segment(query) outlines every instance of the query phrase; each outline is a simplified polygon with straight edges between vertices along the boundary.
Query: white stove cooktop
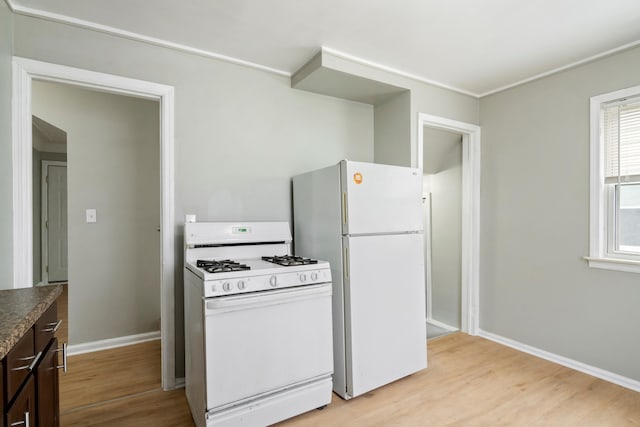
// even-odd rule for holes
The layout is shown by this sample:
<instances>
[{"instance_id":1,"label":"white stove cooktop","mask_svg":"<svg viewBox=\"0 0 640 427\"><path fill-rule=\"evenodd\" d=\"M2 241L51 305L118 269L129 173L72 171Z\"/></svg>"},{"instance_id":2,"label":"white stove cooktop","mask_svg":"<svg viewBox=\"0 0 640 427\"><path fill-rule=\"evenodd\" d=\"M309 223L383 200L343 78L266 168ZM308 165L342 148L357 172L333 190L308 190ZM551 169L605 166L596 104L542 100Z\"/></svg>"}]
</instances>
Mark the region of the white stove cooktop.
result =
<instances>
[{"instance_id":1,"label":"white stove cooktop","mask_svg":"<svg viewBox=\"0 0 640 427\"><path fill-rule=\"evenodd\" d=\"M235 271L226 271L211 273L202 268L197 266L197 260L187 261L186 268L204 281L204 297L212 297L280 289L298 286L305 286L330 282L331 278L330 266L328 262L320 261L316 263L290 266L284 266L260 259L250 258L248 259L232 259L237 263L247 265L250 269Z\"/></svg>"}]
</instances>

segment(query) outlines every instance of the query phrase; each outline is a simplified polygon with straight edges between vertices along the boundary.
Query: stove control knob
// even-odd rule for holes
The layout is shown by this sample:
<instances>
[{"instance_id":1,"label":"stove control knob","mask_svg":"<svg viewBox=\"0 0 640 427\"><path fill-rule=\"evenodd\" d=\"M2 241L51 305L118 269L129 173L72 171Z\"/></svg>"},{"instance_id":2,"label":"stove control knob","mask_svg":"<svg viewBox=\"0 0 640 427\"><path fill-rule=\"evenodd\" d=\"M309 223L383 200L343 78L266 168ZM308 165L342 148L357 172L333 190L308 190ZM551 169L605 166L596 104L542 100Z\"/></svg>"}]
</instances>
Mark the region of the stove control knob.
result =
<instances>
[{"instance_id":1,"label":"stove control knob","mask_svg":"<svg viewBox=\"0 0 640 427\"><path fill-rule=\"evenodd\" d=\"M277 285L277 278L274 274L274 276L271 276L269 280L269 283L271 287L276 287Z\"/></svg>"},{"instance_id":2,"label":"stove control knob","mask_svg":"<svg viewBox=\"0 0 640 427\"><path fill-rule=\"evenodd\" d=\"M305 283L307 278L305 273L301 273L300 276L300 281L304 283L304 281Z\"/></svg>"},{"instance_id":3,"label":"stove control knob","mask_svg":"<svg viewBox=\"0 0 640 427\"><path fill-rule=\"evenodd\" d=\"M223 286L224 291L230 291L231 289L231 284L229 282L225 282L224 281Z\"/></svg>"},{"instance_id":4,"label":"stove control knob","mask_svg":"<svg viewBox=\"0 0 640 427\"><path fill-rule=\"evenodd\" d=\"M244 281L243 280L239 280L241 281L238 281L237 286L239 290L244 290L246 287L246 285Z\"/></svg>"},{"instance_id":5,"label":"stove control knob","mask_svg":"<svg viewBox=\"0 0 640 427\"><path fill-rule=\"evenodd\" d=\"M312 281L316 281L318 279L318 275L317 272L313 272L312 271L311 276Z\"/></svg>"}]
</instances>

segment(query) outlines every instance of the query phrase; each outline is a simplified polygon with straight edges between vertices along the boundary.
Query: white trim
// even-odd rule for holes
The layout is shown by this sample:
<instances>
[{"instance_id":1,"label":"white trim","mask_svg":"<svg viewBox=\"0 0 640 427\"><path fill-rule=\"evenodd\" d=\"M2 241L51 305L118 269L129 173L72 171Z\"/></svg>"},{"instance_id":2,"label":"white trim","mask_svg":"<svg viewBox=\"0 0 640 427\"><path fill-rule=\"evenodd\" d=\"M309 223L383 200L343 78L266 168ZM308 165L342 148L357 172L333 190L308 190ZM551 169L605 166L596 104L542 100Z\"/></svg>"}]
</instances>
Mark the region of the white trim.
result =
<instances>
[{"instance_id":1,"label":"white trim","mask_svg":"<svg viewBox=\"0 0 640 427\"><path fill-rule=\"evenodd\" d=\"M455 332L461 330L458 328L436 320L430 317L428 317L426 321L427 323L440 328L451 332Z\"/></svg>"},{"instance_id":2,"label":"white trim","mask_svg":"<svg viewBox=\"0 0 640 427\"><path fill-rule=\"evenodd\" d=\"M589 267L636 273L640 273L640 264L638 260L631 259L626 255L614 258L608 249L608 231L611 227L608 221L609 196L605 182L604 161L604 145L601 140L601 114L602 104L624 98L640 95L640 86L635 86L596 96L590 97L590 193L589 238L589 255L583 258L588 261Z\"/></svg>"},{"instance_id":3,"label":"white trim","mask_svg":"<svg viewBox=\"0 0 640 427\"><path fill-rule=\"evenodd\" d=\"M107 339L72 345L68 345L67 350L67 354L71 356L110 349L142 343L161 339L160 330L151 332L126 336Z\"/></svg>"},{"instance_id":4,"label":"white trim","mask_svg":"<svg viewBox=\"0 0 640 427\"><path fill-rule=\"evenodd\" d=\"M614 54L626 50L639 46L640 46L640 39L623 45L591 56L538 74L532 76L501 87L500 87L475 95L479 98L495 94L512 88L518 86L556 74L561 72Z\"/></svg>"},{"instance_id":5,"label":"white trim","mask_svg":"<svg viewBox=\"0 0 640 427\"><path fill-rule=\"evenodd\" d=\"M41 281L39 282L38 283L33 286L35 287L44 286L45 284Z\"/></svg>"},{"instance_id":6,"label":"white trim","mask_svg":"<svg viewBox=\"0 0 640 427\"><path fill-rule=\"evenodd\" d=\"M12 9L17 14L39 18L99 32L120 37L131 40L161 47L167 48L208 58L220 60L231 63L256 69L283 76L290 77L292 73L252 62L228 56L178 43L172 42L154 37L147 36L137 33L89 21L47 11L40 10L22 5L14 5Z\"/></svg>"},{"instance_id":7,"label":"white trim","mask_svg":"<svg viewBox=\"0 0 640 427\"><path fill-rule=\"evenodd\" d=\"M603 269L626 272L640 273L640 262L636 261L621 259L606 258L588 257L582 257L588 261L589 267Z\"/></svg>"},{"instance_id":8,"label":"white trim","mask_svg":"<svg viewBox=\"0 0 640 427\"><path fill-rule=\"evenodd\" d=\"M48 20L95 31L157 46L167 48L208 58L215 59L260 70L290 78L294 73L206 50L145 35L64 15L15 4L10 0L4 0L13 13ZM420 82L470 96L478 99L522 85L566 70L640 45L640 40L638 40L553 69L503 86L480 93L467 90L424 77L338 51L329 47L322 46L321 50L339 57Z\"/></svg>"},{"instance_id":9,"label":"white trim","mask_svg":"<svg viewBox=\"0 0 640 427\"><path fill-rule=\"evenodd\" d=\"M423 127L428 127L461 133L463 137L462 183L462 209L461 300L461 330L471 335L476 335L479 325L479 285L480 191L480 164L481 128L476 125L422 113L418 113L418 135L415 145L412 149L412 165L423 171Z\"/></svg>"},{"instance_id":10,"label":"white trim","mask_svg":"<svg viewBox=\"0 0 640 427\"><path fill-rule=\"evenodd\" d=\"M462 94L478 98L480 96L476 93L443 83L413 74L375 62L342 52L332 48L324 46L322 46L321 49L323 53L328 53L335 56L357 63L380 70L423 83L453 91Z\"/></svg>"},{"instance_id":11,"label":"white trim","mask_svg":"<svg viewBox=\"0 0 640 427\"><path fill-rule=\"evenodd\" d=\"M541 358L609 382L635 391L640 393L640 381L639 381L602 369L562 356L535 347L495 334L479 329L478 336L512 348Z\"/></svg>"},{"instance_id":12,"label":"white trim","mask_svg":"<svg viewBox=\"0 0 640 427\"><path fill-rule=\"evenodd\" d=\"M424 207L425 211L425 223L424 238L426 243L425 252L425 273L426 295L426 315L427 319L431 319L433 306L432 303L432 224L431 201L431 193L430 191L423 195L423 200L426 202Z\"/></svg>"},{"instance_id":13,"label":"white trim","mask_svg":"<svg viewBox=\"0 0 640 427\"><path fill-rule=\"evenodd\" d=\"M58 82L98 90L159 101L160 106L161 200L161 291L162 385L165 390L175 388L175 329L174 284L175 257L174 184L174 87L166 85L42 62L18 57L13 57L13 144L13 247L14 287L32 287L32 231L32 209L31 102L31 84L33 79Z\"/></svg>"},{"instance_id":14,"label":"white trim","mask_svg":"<svg viewBox=\"0 0 640 427\"><path fill-rule=\"evenodd\" d=\"M47 178L48 174L48 166L62 166L67 167L67 162L63 161L41 160L41 221L40 225L41 233L41 239L40 243L41 247L41 281L44 285L48 284L48 272L46 268L48 265L48 227L45 226L48 220L48 182Z\"/></svg>"}]
</instances>

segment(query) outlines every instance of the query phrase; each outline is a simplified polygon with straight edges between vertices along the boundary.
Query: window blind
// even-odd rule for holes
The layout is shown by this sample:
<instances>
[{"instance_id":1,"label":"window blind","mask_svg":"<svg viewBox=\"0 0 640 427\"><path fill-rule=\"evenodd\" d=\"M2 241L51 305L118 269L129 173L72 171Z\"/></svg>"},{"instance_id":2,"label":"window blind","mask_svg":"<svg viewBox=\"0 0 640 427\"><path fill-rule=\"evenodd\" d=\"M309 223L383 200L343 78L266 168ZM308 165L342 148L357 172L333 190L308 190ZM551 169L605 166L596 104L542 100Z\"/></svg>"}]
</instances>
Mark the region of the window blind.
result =
<instances>
[{"instance_id":1,"label":"window blind","mask_svg":"<svg viewBox=\"0 0 640 427\"><path fill-rule=\"evenodd\" d=\"M640 98L634 98L603 106L603 115L602 128L605 147L605 183L615 183L640 182Z\"/></svg>"}]
</instances>

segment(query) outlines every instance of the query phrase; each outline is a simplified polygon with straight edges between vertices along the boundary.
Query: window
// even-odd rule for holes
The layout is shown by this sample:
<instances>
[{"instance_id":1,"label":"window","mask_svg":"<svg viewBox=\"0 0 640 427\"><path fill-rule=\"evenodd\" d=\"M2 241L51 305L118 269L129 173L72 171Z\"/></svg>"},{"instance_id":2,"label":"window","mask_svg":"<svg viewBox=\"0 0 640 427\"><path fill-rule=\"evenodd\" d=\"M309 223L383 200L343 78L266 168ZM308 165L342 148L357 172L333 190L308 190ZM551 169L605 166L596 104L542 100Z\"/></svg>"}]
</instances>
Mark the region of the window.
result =
<instances>
[{"instance_id":1,"label":"window","mask_svg":"<svg viewBox=\"0 0 640 427\"><path fill-rule=\"evenodd\" d=\"M591 219L589 264L593 267L636 272L640 272L640 86L591 98Z\"/></svg>"}]
</instances>

